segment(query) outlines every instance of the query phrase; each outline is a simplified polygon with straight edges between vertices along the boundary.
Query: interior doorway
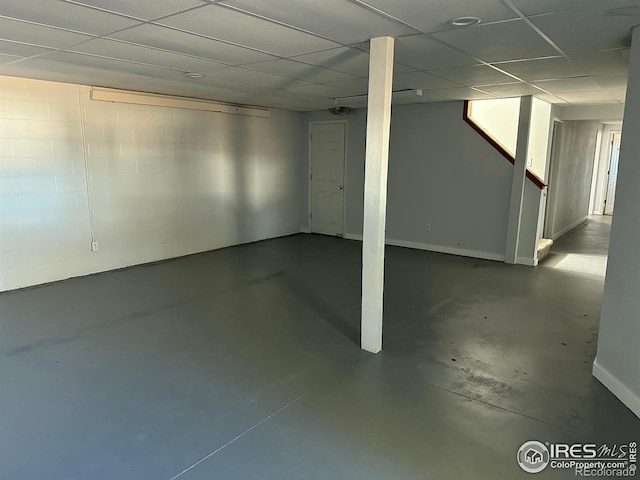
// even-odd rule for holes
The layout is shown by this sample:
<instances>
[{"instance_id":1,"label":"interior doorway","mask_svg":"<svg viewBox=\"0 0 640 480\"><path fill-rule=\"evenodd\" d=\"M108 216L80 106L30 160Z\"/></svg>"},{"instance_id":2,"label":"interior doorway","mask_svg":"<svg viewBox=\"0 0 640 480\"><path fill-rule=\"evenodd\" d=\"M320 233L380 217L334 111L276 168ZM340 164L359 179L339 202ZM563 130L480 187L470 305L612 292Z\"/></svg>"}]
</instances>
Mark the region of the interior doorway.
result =
<instances>
[{"instance_id":1,"label":"interior doorway","mask_svg":"<svg viewBox=\"0 0 640 480\"><path fill-rule=\"evenodd\" d=\"M309 222L311 233L342 236L344 232L345 166L346 121L332 121L328 122L310 122L310 137Z\"/></svg>"},{"instance_id":2,"label":"interior doorway","mask_svg":"<svg viewBox=\"0 0 640 480\"><path fill-rule=\"evenodd\" d=\"M607 174L606 192L604 201L603 210L605 215L612 215L614 210L615 196L618 167L618 162L620 150L621 132L611 132L609 163Z\"/></svg>"},{"instance_id":3,"label":"interior doorway","mask_svg":"<svg viewBox=\"0 0 640 480\"><path fill-rule=\"evenodd\" d=\"M555 216L557 189L557 181L560 150L560 142L562 130L562 121L557 120L553 120L551 131L551 140L549 158L549 163L547 168L548 174L548 185L546 193L543 227L543 237L550 239L553 235L552 221Z\"/></svg>"}]
</instances>

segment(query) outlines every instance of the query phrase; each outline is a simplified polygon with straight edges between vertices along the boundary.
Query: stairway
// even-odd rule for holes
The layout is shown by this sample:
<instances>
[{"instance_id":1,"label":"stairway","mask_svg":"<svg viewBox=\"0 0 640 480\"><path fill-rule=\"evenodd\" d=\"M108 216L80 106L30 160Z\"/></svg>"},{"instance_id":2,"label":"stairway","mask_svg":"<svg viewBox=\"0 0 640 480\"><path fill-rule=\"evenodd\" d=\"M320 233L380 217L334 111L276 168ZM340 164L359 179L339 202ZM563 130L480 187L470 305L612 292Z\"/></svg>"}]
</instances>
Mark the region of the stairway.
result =
<instances>
[{"instance_id":1,"label":"stairway","mask_svg":"<svg viewBox=\"0 0 640 480\"><path fill-rule=\"evenodd\" d=\"M550 249L553 244L553 240L543 238L538 240L537 255L538 261L540 261L550 253Z\"/></svg>"}]
</instances>

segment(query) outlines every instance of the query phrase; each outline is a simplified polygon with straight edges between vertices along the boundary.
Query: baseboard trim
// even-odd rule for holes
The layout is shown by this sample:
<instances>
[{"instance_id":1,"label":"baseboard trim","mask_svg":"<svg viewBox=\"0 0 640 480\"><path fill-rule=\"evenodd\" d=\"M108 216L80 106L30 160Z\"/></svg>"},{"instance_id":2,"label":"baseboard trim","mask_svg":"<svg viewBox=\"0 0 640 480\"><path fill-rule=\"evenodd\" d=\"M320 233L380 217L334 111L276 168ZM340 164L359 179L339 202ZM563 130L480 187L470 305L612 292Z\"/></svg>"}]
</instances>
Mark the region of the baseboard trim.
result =
<instances>
[{"instance_id":1,"label":"baseboard trim","mask_svg":"<svg viewBox=\"0 0 640 480\"><path fill-rule=\"evenodd\" d=\"M388 238L384 241L386 245L417 249L422 250L440 253L450 254L460 256L475 258L498 261L504 261L504 255L489 252L466 249L416 242L393 239ZM362 241L362 234L357 234L345 233L344 238L351 240Z\"/></svg>"},{"instance_id":2,"label":"baseboard trim","mask_svg":"<svg viewBox=\"0 0 640 480\"><path fill-rule=\"evenodd\" d=\"M588 216L586 216L582 218L577 220L568 226L563 229L559 232L555 233L552 237L552 240L556 240L566 233L568 232L579 225L584 222L588 219Z\"/></svg>"},{"instance_id":3,"label":"baseboard trim","mask_svg":"<svg viewBox=\"0 0 640 480\"><path fill-rule=\"evenodd\" d=\"M592 375L600 382L637 416L640 417L640 397L623 384L621 381L599 363L597 357L596 358L593 363Z\"/></svg>"},{"instance_id":4,"label":"baseboard trim","mask_svg":"<svg viewBox=\"0 0 640 480\"><path fill-rule=\"evenodd\" d=\"M136 262L114 267L110 266L104 269L98 270L91 270L87 269L84 273L66 274L54 279L43 282L31 283L27 285L4 287L4 289L0 289L0 295L7 292L38 288L54 283L60 282L72 279L103 274L111 272L130 269L173 261L183 258L218 250L236 247L290 236L297 235L301 232L294 230L289 232L281 233L271 237L258 238L228 245L209 247L204 249L197 248L192 251L187 251L173 256L169 256L153 260Z\"/></svg>"},{"instance_id":5,"label":"baseboard trim","mask_svg":"<svg viewBox=\"0 0 640 480\"><path fill-rule=\"evenodd\" d=\"M536 266L538 265L538 261L537 259L522 257L517 257L516 262L517 264L535 267Z\"/></svg>"}]
</instances>

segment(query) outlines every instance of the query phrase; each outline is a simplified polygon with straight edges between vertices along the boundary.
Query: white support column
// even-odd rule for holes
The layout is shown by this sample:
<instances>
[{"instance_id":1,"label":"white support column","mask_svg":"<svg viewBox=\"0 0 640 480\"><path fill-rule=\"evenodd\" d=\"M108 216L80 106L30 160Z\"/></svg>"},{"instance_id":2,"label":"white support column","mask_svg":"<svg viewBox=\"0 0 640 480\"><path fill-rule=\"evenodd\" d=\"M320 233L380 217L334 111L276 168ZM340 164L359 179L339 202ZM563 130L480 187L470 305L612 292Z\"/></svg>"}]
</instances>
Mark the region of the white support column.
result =
<instances>
[{"instance_id":1,"label":"white support column","mask_svg":"<svg viewBox=\"0 0 640 480\"><path fill-rule=\"evenodd\" d=\"M384 275L384 257L388 163L393 67L394 39L389 37L381 37L370 40L370 56L366 150L363 232L362 304L361 335L361 348L374 354L382 350L382 330Z\"/></svg>"},{"instance_id":2,"label":"white support column","mask_svg":"<svg viewBox=\"0 0 640 480\"><path fill-rule=\"evenodd\" d=\"M505 253L505 263L515 264L517 260L517 253L519 240L526 176L528 150L532 105L532 96L525 96L521 98L517 136L516 152L512 180L512 185Z\"/></svg>"},{"instance_id":3,"label":"white support column","mask_svg":"<svg viewBox=\"0 0 640 480\"><path fill-rule=\"evenodd\" d=\"M640 150L640 26L636 26L633 31L629 65L629 70L616 189L615 206L612 222L609 251L600 320L597 353L593 366L593 374L599 380L640 418L640 294L640 257L638 250L640 243L640 216L639 212L640 198L640 162L637 157Z\"/></svg>"}]
</instances>

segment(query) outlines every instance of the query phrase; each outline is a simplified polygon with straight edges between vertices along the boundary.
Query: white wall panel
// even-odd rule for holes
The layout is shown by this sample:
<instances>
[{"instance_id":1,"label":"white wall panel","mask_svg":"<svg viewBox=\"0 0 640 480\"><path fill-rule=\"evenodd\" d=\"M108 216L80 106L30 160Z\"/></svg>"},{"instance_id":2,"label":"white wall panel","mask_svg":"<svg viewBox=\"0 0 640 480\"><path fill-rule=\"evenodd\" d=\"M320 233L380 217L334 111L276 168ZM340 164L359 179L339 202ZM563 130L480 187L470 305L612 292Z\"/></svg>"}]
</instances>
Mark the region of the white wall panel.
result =
<instances>
[{"instance_id":1,"label":"white wall panel","mask_svg":"<svg viewBox=\"0 0 640 480\"><path fill-rule=\"evenodd\" d=\"M306 217L305 185L307 162L302 114L274 111L270 119L196 111L90 101L88 87L0 76L0 291L16 288L298 232ZM91 225L100 251L91 253Z\"/></svg>"}]
</instances>

